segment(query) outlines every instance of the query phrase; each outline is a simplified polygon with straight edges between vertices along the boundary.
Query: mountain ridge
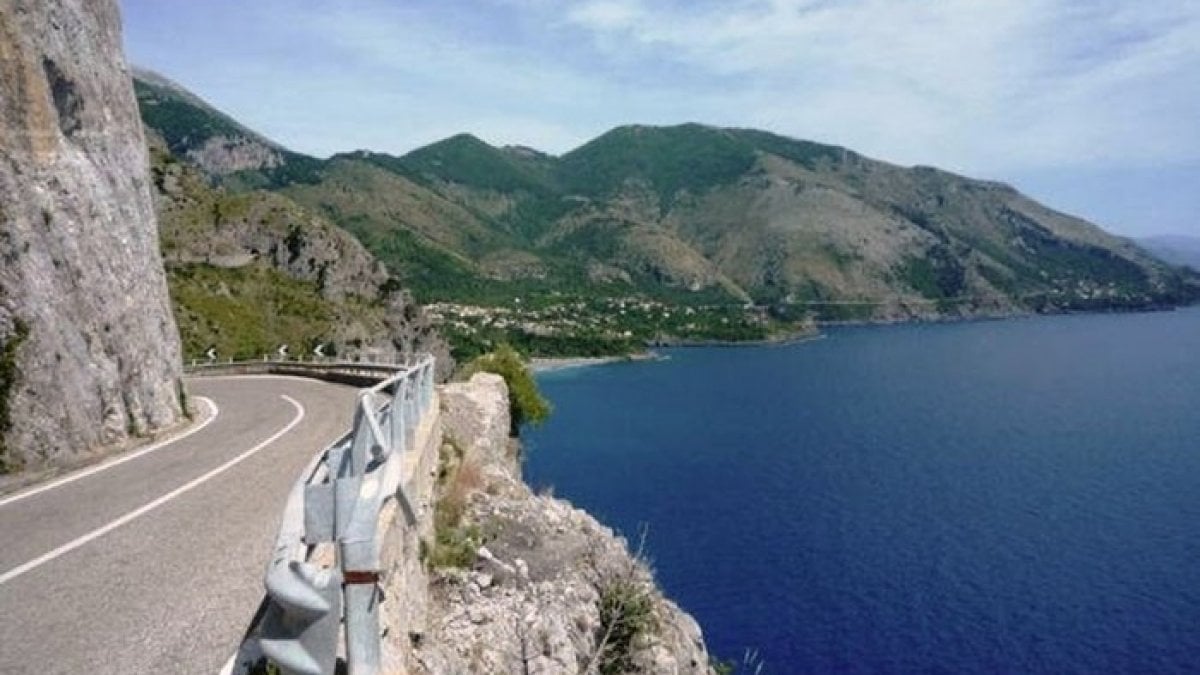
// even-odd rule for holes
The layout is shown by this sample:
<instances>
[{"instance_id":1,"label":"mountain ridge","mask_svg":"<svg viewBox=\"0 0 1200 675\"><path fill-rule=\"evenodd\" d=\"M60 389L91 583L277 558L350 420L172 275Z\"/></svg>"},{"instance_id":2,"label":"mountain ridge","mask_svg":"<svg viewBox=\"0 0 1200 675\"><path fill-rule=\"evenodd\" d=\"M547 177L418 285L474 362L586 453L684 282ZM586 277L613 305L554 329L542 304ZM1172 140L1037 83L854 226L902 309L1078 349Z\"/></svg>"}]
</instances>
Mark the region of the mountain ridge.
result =
<instances>
[{"instance_id":1,"label":"mountain ridge","mask_svg":"<svg viewBox=\"0 0 1200 675\"><path fill-rule=\"evenodd\" d=\"M785 137L766 131L689 123L671 126L623 125L560 155L491 145L468 133L458 134L399 156L362 150L319 159L290 154L279 164L210 175L234 190L265 187L285 195L354 234L425 302L442 301L490 306L511 305L516 297L548 304L564 297L645 297L675 305L756 305L768 308L773 319L860 320L933 319L1057 311L1153 308L1194 301L1200 293L1197 276L1167 265L1133 243L1085 221L1041 205L1005 183L969 178L931 167L904 167L870 158L846 148Z\"/></svg>"}]
</instances>

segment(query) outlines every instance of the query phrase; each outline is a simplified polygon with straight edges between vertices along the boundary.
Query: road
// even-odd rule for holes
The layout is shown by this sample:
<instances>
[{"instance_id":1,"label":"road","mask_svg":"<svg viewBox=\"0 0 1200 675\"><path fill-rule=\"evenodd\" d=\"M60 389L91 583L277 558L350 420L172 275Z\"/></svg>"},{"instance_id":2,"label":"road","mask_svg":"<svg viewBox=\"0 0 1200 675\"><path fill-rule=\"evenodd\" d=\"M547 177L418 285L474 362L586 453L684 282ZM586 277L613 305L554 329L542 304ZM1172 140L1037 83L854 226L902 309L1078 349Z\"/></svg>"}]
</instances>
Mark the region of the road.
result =
<instances>
[{"instance_id":1,"label":"road","mask_svg":"<svg viewBox=\"0 0 1200 675\"><path fill-rule=\"evenodd\" d=\"M62 484L49 483L0 500L0 674L95 673L216 674L234 651L263 594L262 577L288 490L312 455L349 428L355 389L316 381L279 377L195 378L188 387L195 404L216 410L208 423L184 437L97 471L91 468Z\"/></svg>"}]
</instances>

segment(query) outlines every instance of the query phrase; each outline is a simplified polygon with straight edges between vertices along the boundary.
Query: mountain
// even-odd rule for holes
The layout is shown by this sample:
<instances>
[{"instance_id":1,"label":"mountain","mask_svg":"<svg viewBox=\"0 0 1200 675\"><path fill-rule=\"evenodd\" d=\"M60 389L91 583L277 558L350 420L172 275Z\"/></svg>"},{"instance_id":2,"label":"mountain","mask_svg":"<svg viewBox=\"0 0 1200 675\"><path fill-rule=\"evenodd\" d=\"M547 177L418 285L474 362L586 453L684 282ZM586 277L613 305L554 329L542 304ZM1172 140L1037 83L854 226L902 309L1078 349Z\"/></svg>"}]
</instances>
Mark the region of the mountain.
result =
<instances>
[{"instance_id":1,"label":"mountain","mask_svg":"<svg viewBox=\"0 0 1200 675\"><path fill-rule=\"evenodd\" d=\"M1137 247L1086 222L1044 207L1006 185L966 178L928 167L904 168L873 160L845 149L790 139L759 131L692 125L669 127L622 126L559 158L520 155L461 135L398 158L366 153L335 158L325 180L288 186L284 192L346 224L391 265L410 269L428 248L449 262L459 278L439 287L443 274L420 280L428 266L417 261L417 287L433 298L461 299L465 278L479 279L478 285L541 280L546 288L592 284L600 292L644 292L808 306L824 318L881 318L1152 305L1177 301L1188 292L1180 276ZM366 163L422 190L419 209L394 205L373 213L346 204L351 193L364 205L379 206L366 182L346 184L347 163ZM424 219L434 211L451 215Z\"/></svg>"},{"instance_id":2,"label":"mountain","mask_svg":"<svg viewBox=\"0 0 1200 675\"><path fill-rule=\"evenodd\" d=\"M226 175L234 172L273 169L288 162L303 163L306 156L291 152L240 124L232 118L209 105L203 99L162 75L146 69L134 68L134 88L144 122L164 140L171 153L189 160L211 175Z\"/></svg>"},{"instance_id":3,"label":"mountain","mask_svg":"<svg viewBox=\"0 0 1200 675\"><path fill-rule=\"evenodd\" d=\"M1166 265L1131 242L1036 202L1004 184L967 178L929 167L899 167L838 147L792 139L762 131L687 124L669 127L619 126L559 158L524 147L495 147L464 133L400 156L359 150L323 160L283 153L279 163L214 176L232 191L267 187L350 231L424 302L442 301L490 306L562 306L569 299L641 297L670 306L708 307L753 305L767 309L767 315L708 316L706 326L739 324L738 337L765 336L775 324L800 318L874 320L1002 315L1022 312L1146 308L1188 302L1200 295L1198 277ZM627 336L663 339L714 336L696 321L676 325L677 314L664 309L659 321L634 325L587 324L601 337ZM544 318L524 313L515 321L527 332L578 332L581 328L548 328Z\"/></svg>"},{"instance_id":4,"label":"mountain","mask_svg":"<svg viewBox=\"0 0 1200 675\"><path fill-rule=\"evenodd\" d=\"M1151 252L1163 260L1175 265L1186 266L1200 272L1200 237L1180 235L1162 235L1143 238L1138 240L1139 245Z\"/></svg>"}]
</instances>

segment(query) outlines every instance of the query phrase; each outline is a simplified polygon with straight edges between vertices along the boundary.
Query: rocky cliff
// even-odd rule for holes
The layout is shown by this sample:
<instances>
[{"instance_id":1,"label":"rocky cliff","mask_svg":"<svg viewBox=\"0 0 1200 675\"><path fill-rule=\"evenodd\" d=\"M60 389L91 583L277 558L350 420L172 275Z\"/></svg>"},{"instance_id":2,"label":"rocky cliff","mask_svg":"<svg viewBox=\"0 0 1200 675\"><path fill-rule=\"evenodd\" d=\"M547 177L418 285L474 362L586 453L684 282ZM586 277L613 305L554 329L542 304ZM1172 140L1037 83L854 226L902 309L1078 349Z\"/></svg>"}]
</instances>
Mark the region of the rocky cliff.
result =
<instances>
[{"instance_id":1,"label":"rocky cliff","mask_svg":"<svg viewBox=\"0 0 1200 675\"><path fill-rule=\"evenodd\" d=\"M585 512L551 496L533 494L521 480L515 442L509 438L508 395L502 377L479 373L468 382L445 385L440 390L441 453L438 462L428 461L408 489L422 511L416 530L387 546L393 562L385 575L384 597L399 600L385 604L388 672L426 674L505 673L552 674L605 673L706 674L712 671L700 629L696 621L660 593L646 564L623 540Z\"/></svg>"},{"instance_id":2,"label":"rocky cliff","mask_svg":"<svg viewBox=\"0 0 1200 675\"><path fill-rule=\"evenodd\" d=\"M278 194L256 190L236 193L211 184L208 176L191 160L174 154L156 130L146 132L150 145L153 191L160 224L162 251L186 359L197 359L213 347L221 358L254 358L289 343L295 355L306 355L319 343L327 355L345 358L390 358L394 355L428 351L438 357L439 376L448 376L453 367L448 347L407 292L355 238L320 215Z\"/></svg>"},{"instance_id":3,"label":"rocky cliff","mask_svg":"<svg viewBox=\"0 0 1200 675\"><path fill-rule=\"evenodd\" d=\"M0 0L0 243L0 471L60 461L96 447L172 425L180 418L180 353L163 273L139 113L123 55L119 13L115 0Z\"/></svg>"},{"instance_id":4,"label":"rocky cliff","mask_svg":"<svg viewBox=\"0 0 1200 675\"><path fill-rule=\"evenodd\" d=\"M192 162L211 175L221 175L239 171L269 169L282 165L287 153L277 145L240 125L234 120L214 110L198 97L162 75L148 70L134 68L135 88L142 114L149 124L160 133L172 152Z\"/></svg>"}]
</instances>

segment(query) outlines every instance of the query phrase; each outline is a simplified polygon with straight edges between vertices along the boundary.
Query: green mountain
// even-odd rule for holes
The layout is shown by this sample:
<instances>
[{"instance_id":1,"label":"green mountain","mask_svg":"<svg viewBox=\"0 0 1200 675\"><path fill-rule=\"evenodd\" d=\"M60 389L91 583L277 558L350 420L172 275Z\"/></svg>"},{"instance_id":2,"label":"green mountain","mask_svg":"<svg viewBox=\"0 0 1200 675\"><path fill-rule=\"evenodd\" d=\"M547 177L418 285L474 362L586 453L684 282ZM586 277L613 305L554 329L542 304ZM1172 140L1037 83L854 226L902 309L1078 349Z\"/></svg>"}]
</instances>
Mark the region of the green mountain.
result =
<instances>
[{"instance_id":1,"label":"green mountain","mask_svg":"<svg viewBox=\"0 0 1200 675\"><path fill-rule=\"evenodd\" d=\"M928 167L898 167L837 147L792 139L761 131L686 124L672 127L620 126L559 158L522 147L495 147L464 133L401 156L359 151L320 160L281 151L276 162L229 172L208 171L230 189L269 188L352 233L424 302L446 301L491 306L561 305L565 298L644 298L670 306L711 307L751 304L767 309L766 319L744 316L733 323L759 326L743 335L763 337L775 322L802 318L874 320L999 315L1026 312L1160 307L1192 301L1200 294L1198 276L1165 264L1136 245L1077 218L1049 209L1003 184L966 178ZM699 323L603 328L592 324L597 335L664 338L710 335L715 315ZM225 119L207 107L195 115ZM144 113L148 127L156 128L156 115ZM178 125L172 134L193 138Z\"/></svg>"},{"instance_id":2,"label":"green mountain","mask_svg":"<svg viewBox=\"0 0 1200 675\"><path fill-rule=\"evenodd\" d=\"M288 165L293 172L299 167L315 166L316 160L290 151L249 129L173 81L153 71L135 68L133 82L143 122L159 136L173 155L187 160L209 175L222 176L239 172L278 169Z\"/></svg>"}]
</instances>

